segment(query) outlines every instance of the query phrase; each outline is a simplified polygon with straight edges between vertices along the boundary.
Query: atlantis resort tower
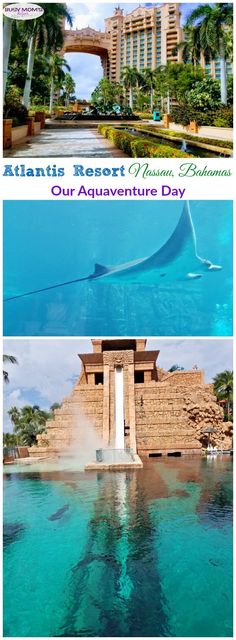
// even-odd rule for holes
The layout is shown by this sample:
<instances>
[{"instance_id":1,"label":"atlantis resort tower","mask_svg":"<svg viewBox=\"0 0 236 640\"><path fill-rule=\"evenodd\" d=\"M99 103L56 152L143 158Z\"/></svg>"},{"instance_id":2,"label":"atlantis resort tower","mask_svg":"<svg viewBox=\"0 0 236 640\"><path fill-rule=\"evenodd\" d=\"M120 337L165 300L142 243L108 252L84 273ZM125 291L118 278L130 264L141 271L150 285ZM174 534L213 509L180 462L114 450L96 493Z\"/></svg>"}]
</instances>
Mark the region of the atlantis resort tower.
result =
<instances>
[{"instance_id":1,"label":"atlantis resort tower","mask_svg":"<svg viewBox=\"0 0 236 640\"><path fill-rule=\"evenodd\" d=\"M97 31L89 26L82 29L65 29L64 38L63 52L82 52L100 56L103 69L103 75L112 81L121 82L122 68L128 66L141 72L146 68L155 69L170 62L181 62L182 58L181 49L176 49L176 45L183 41L184 33L181 23L180 3L162 3L137 7L127 14L118 6L111 17L104 18L105 26L104 31ZM202 53L200 63L207 73L216 79L220 79L220 63L218 59L206 61ZM232 74L231 64L227 63L228 68Z\"/></svg>"}]
</instances>

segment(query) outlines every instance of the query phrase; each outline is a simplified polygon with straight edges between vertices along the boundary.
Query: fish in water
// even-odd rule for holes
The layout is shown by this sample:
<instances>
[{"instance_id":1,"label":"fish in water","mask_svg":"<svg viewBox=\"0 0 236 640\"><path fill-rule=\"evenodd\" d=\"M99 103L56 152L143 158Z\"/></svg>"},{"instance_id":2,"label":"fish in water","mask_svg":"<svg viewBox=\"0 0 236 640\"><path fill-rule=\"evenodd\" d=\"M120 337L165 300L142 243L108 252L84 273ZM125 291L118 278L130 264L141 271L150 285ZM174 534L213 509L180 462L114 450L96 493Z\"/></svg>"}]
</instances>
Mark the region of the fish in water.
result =
<instances>
[{"instance_id":1,"label":"fish in water","mask_svg":"<svg viewBox=\"0 0 236 640\"><path fill-rule=\"evenodd\" d=\"M43 292L60 287L84 281L107 280L114 282L118 282L156 284L161 284L164 277L167 282L173 281L192 280L201 278L205 273L218 271L223 268L219 265L215 265L209 260L198 255L197 248L196 235L188 201L186 201L180 218L172 234L165 244L154 253L147 257L134 260L130 262L114 266L106 266L95 262L94 272L88 276L23 293L6 298L5 302L15 299Z\"/></svg>"},{"instance_id":2,"label":"fish in water","mask_svg":"<svg viewBox=\"0 0 236 640\"><path fill-rule=\"evenodd\" d=\"M63 515L69 508L69 506L70 505L66 504L65 505L56 511L55 513L48 517L48 520L53 521L60 519Z\"/></svg>"},{"instance_id":3,"label":"fish in water","mask_svg":"<svg viewBox=\"0 0 236 640\"><path fill-rule=\"evenodd\" d=\"M16 542L24 531L25 530L25 526L21 523L7 523L3 525L3 545L4 547L12 543Z\"/></svg>"}]
</instances>

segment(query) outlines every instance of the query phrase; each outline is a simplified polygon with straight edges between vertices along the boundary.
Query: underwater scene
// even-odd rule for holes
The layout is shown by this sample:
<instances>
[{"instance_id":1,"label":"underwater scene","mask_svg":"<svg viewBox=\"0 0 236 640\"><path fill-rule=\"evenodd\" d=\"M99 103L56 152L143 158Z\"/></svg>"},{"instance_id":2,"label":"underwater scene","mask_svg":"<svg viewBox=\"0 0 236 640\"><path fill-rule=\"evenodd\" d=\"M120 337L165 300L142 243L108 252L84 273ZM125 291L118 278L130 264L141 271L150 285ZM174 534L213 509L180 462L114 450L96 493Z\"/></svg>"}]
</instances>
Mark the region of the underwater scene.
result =
<instances>
[{"instance_id":1,"label":"underwater scene","mask_svg":"<svg viewBox=\"0 0 236 640\"><path fill-rule=\"evenodd\" d=\"M9 465L4 478L4 637L122 637L126 636L135 637L232 637L232 458L228 456L211 456L204 459L196 456L147 461L141 470L121 472L84 472L79 466L63 460L50 465L49 461L27 465Z\"/></svg>"},{"instance_id":2,"label":"underwater scene","mask_svg":"<svg viewBox=\"0 0 236 640\"><path fill-rule=\"evenodd\" d=\"M57 201L5 201L4 206L4 335L58 336L76 335L117 336L133 335L172 336L176 335L217 336L232 336L232 201L170 201L162 202L144 201L69 202Z\"/></svg>"}]
</instances>

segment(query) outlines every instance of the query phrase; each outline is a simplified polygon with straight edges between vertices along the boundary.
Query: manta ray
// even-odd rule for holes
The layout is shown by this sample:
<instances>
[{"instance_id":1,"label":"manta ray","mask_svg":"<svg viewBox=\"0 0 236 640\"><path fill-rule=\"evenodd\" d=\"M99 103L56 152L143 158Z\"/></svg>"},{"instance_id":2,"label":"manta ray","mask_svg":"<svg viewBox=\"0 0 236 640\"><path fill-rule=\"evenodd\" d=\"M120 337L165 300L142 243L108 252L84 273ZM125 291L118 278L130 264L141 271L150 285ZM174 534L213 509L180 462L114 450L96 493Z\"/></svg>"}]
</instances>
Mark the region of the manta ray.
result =
<instances>
[{"instance_id":1,"label":"manta ray","mask_svg":"<svg viewBox=\"0 0 236 640\"><path fill-rule=\"evenodd\" d=\"M209 259L203 258L198 254L197 249L196 235L188 201L186 201L180 218L173 232L167 241L154 253L147 257L134 260L130 262L114 266L106 266L95 262L94 271L90 275L72 280L12 296L5 299L5 301L16 299L84 281L88 281L107 280L107 281L117 283L122 281L126 283L161 284L164 277L167 282L199 279L206 273L221 270L221 266L213 264Z\"/></svg>"}]
</instances>

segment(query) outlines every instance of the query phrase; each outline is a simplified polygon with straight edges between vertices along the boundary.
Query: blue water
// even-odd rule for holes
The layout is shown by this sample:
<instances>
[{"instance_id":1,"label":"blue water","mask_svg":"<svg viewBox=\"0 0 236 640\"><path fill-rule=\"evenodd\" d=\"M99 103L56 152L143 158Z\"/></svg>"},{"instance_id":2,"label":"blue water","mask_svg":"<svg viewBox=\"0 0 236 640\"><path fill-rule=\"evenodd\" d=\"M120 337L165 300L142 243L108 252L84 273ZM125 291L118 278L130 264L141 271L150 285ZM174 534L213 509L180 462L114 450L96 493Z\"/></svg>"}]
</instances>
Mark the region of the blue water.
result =
<instances>
[{"instance_id":1,"label":"blue water","mask_svg":"<svg viewBox=\"0 0 236 640\"><path fill-rule=\"evenodd\" d=\"M124 336L129 335L203 335L232 336L232 201L191 201L190 206L197 237L198 254L222 266L222 271L208 272L200 280L165 282L164 277L160 285L146 284L111 283L108 279L83 282L7 302L4 306L4 335L108 335ZM115 201L97 202L13 201L4 203L4 298L88 275L93 272L95 262L110 265L120 264L152 254L165 243L172 233L181 215L184 203L180 201L153 202Z\"/></svg>"},{"instance_id":2,"label":"blue water","mask_svg":"<svg viewBox=\"0 0 236 640\"><path fill-rule=\"evenodd\" d=\"M216 637L232 636L232 460L223 456L216 459L187 458L149 461L142 470L130 472L86 472L70 470L67 463L52 471L47 463L42 463L41 470L8 468L4 484L4 635L8 637L96 636L101 637L127 636Z\"/></svg>"}]
</instances>

